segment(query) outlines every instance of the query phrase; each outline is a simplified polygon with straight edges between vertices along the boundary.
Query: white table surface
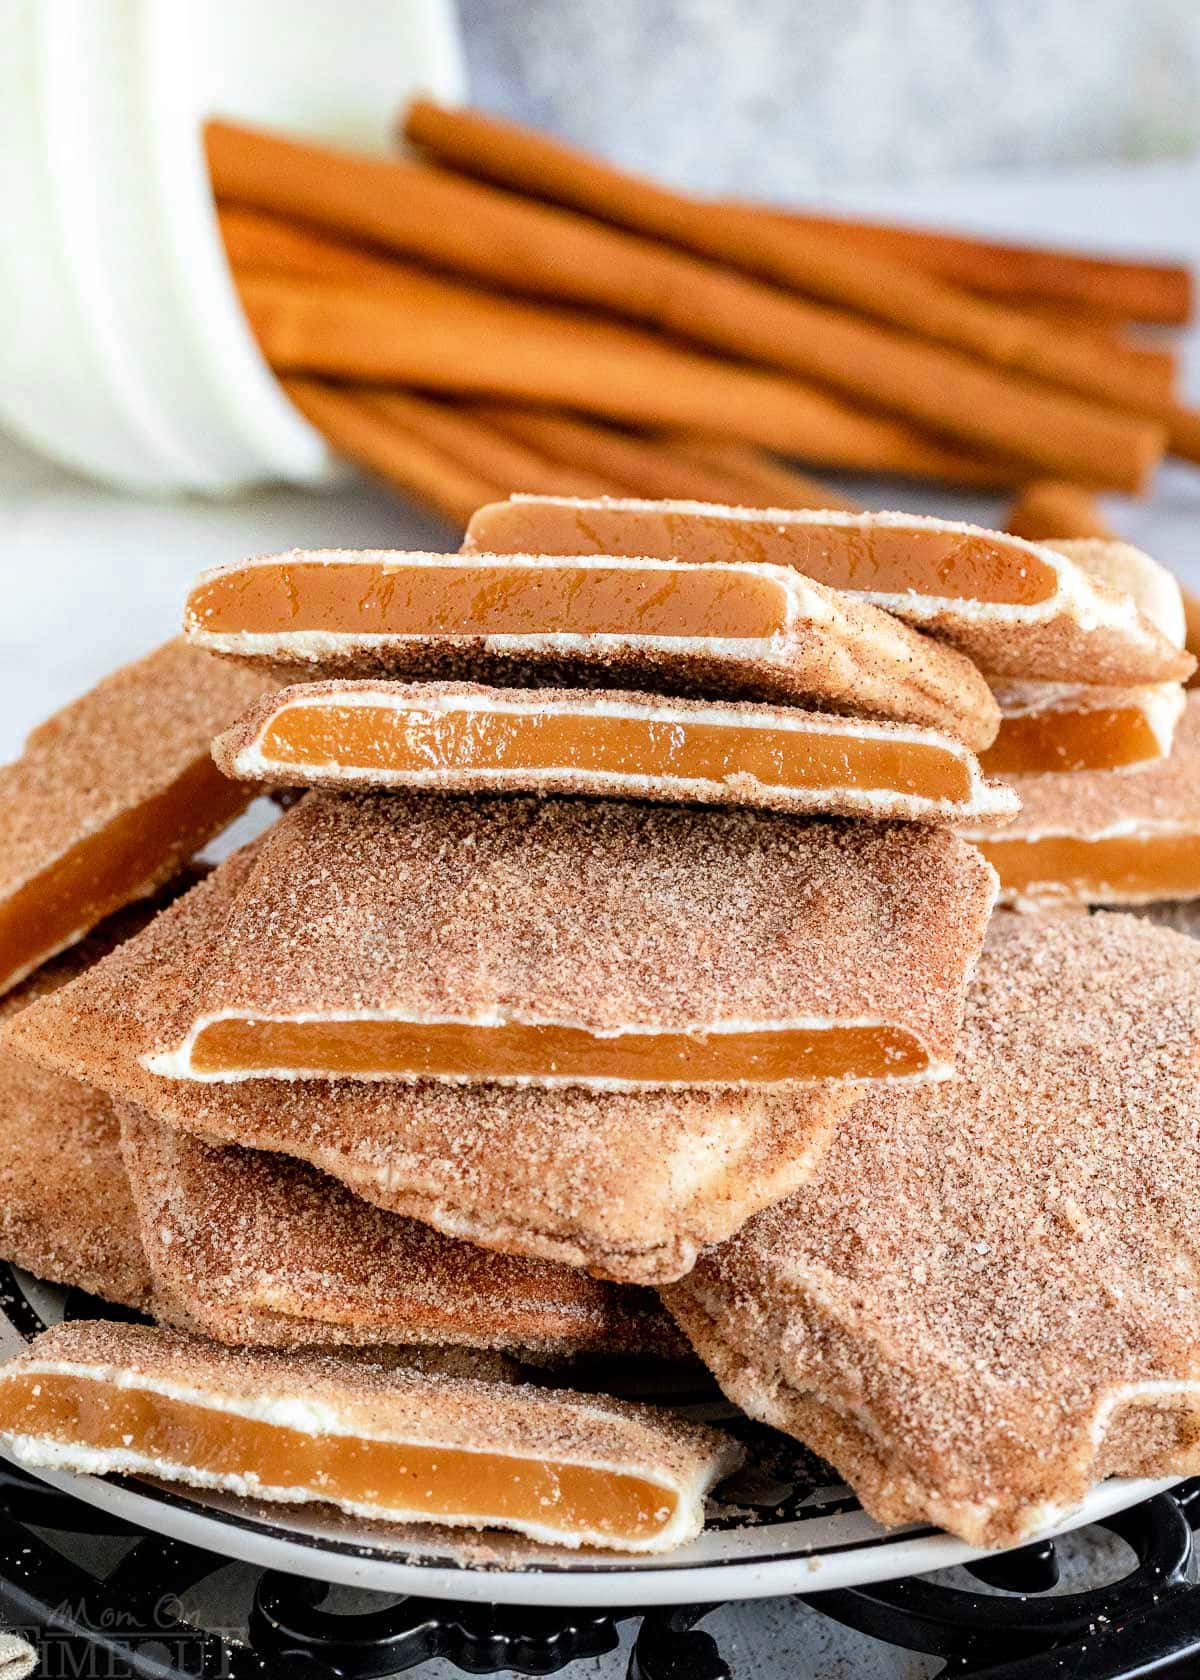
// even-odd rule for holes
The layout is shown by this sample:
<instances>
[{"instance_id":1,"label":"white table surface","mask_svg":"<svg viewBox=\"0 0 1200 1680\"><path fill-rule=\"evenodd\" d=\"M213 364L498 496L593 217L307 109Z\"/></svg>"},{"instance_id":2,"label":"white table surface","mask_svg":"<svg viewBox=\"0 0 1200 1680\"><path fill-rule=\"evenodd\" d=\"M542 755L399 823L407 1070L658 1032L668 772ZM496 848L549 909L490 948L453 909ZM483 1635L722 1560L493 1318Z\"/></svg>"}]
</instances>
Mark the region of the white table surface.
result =
<instances>
[{"instance_id":1,"label":"white table surface","mask_svg":"<svg viewBox=\"0 0 1200 1680\"><path fill-rule=\"evenodd\" d=\"M277 488L225 503L136 501L77 479L0 438L0 760L17 754L27 729L106 672L174 632L187 583L199 568L253 552L301 545L440 547L452 534L373 486L354 482L320 495ZM975 227L1014 237L1183 256L1200 268L1200 163L1113 170L971 178L827 198L829 207ZM916 1680L938 1666L924 1659L897 1657L869 1639L843 1633L814 1614L777 1600L717 1613L709 1623L740 1680L837 1680L852 1674L865 1680ZM1200 586L1200 468L1173 464L1162 471L1152 497L1140 504L1114 497L1108 505L1123 533ZM1003 504L996 498L858 481L852 489L866 504L995 521ZM571 1666L570 1676L614 1680L626 1670L623 1654ZM1188 340L1187 393L1200 402L1200 332ZM437 1663L430 1677L451 1672Z\"/></svg>"}]
</instances>

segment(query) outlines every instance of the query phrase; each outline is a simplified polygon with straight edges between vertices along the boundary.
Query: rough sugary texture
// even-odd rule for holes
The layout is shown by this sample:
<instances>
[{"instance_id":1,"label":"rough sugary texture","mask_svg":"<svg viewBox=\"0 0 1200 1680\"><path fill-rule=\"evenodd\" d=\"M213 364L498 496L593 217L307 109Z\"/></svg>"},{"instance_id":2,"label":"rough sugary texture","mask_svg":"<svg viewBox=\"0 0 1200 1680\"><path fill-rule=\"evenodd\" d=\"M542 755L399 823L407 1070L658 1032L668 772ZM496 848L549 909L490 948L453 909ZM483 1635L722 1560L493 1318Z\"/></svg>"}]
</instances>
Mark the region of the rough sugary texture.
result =
<instances>
[{"instance_id":1,"label":"rough sugary texture","mask_svg":"<svg viewBox=\"0 0 1200 1680\"><path fill-rule=\"evenodd\" d=\"M803 705L850 715L866 715L942 729L977 750L994 739L999 719L991 694L972 661L863 600L822 586L787 568L745 565L723 568L733 595L741 577L760 587L774 583L786 600L785 626L769 637L741 638L735 633L667 637L620 633L516 633L489 635L455 633L450 625L436 635L292 629L287 615L268 630L214 629L204 594L222 576L236 584L260 567L356 565L364 570L363 596L373 593L367 574L399 566L452 567L509 572L538 568L596 570L595 561L529 554L496 557L469 553L454 556L331 550L260 556L200 575L189 598L183 628L194 647L291 671L307 666L324 676L390 676L399 680L462 680L523 686L593 686L599 678L615 687L664 693ZM683 574L713 569L625 557L605 560L603 569L661 573L665 583Z\"/></svg>"},{"instance_id":2,"label":"rough sugary texture","mask_svg":"<svg viewBox=\"0 0 1200 1680\"><path fill-rule=\"evenodd\" d=\"M220 932L258 848L241 851L145 931L71 986L25 1011L0 1032L0 1040L51 1070L87 1080L176 1128L216 1141L275 1151L310 1162L375 1204L493 1249L563 1262L624 1283L654 1283L683 1275L701 1247L729 1235L757 1210L788 1194L817 1167L835 1124L855 1102L860 1087L824 1083L792 1093L681 1091L624 1094L472 1087L257 1080L225 1085L163 1079L146 1070L140 1058L172 1022L209 945Z\"/></svg>"},{"instance_id":3,"label":"rough sugary texture","mask_svg":"<svg viewBox=\"0 0 1200 1680\"><path fill-rule=\"evenodd\" d=\"M985 781L971 752L952 737L913 726L732 702L695 701L604 689L512 689L473 684L328 681L290 687L263 698L213 744L214 759L227 776L270 785L284 777L297 785L357 790L381 787L463 793L520 792L593 795L772 809L797 814L825 814L947 823L1006 821L1016 810L1016 796L996 782ZM743 760L720 776L690 776L642 762L619 770L581 767L580 754L568 750L536 767L479 768L439 749L428 729L442 719L577 720L585 727L646 726L662 741L670 731L678 754L690 730L717 731L727 739L747 738ZM803 748L806 739L843 744L852 755L857 741L900 752L907 748L952 764L965 780L961 796L914 793L899 774L889 786L884 776L871 785L852 786L852 775L789 785L783 771L770 781L755 771L767 759L772 735ZM390 740L417 720L426 726L408 747L420 767L388 770L357 761L351 745L338 741L333 752L304 762L272 755L272 729L283 719L302 719L310 707L335 734L338 718L363 708L390 718L380 731Z\"/></svg>"},{"instance_id":4,"label":"rough sugary texture","mask_svg":"<svg viewBox=\"0 0 1200 1680\"><path fill-rule=\"evenodd\" d=\"M600 1282L573 1268L496 1254L374 1207L302 1162L232 1146L214 1146L166 1127L128 1106L121 1114L121 1150L136 1204L143 1244L158 1287L183 1307L194 1327L222 1342L283 1347L427 1343L534 1350L542 1354L568 1354L584 1350L642 1354L680 1354L681 1341L652 1292Z\"/></svg>"},{"instance_id":5,"label":"rough sugary texture","mask_svg":"<svg viewBox=\"0 0 1200 1680\"><path fill-rule=\"evenodd\" d=\"M964 988L994 900L994 876L975 851L945 830L909 825L859 824L604 801L499 799L475 802L421 795L339 796L314 793L283 817L265 839L205 959L189 974L172 1011L175 1027L154 1043L156 1071L192 1078L190 1038L203 1022L223 1014L283 1018L310 1015L565 1024L599 1035L633 1027L681 1033L719 1023L883 1022L909 1031L929 1055L931 1073L952 1063Z\"/></svg>"},{"instance_id":6,"label":"rough sugary texture","mask_svg":"<svg viewBox=\"0 0 1200 1680\"><path fill-rule=\"evenodd\" d=\"M503 509L515 542L526 544L536 528L527 524L529 511L552 508L556 526L571 525L563 553L647 554L667 558L748 563L769 557L782 565L789 544L802 571L812 565L813 532L853 533L856 572L868 581L872 572L871 541L901 539L906 531L962 538L962 550L981 542L1006 557L1019 586L1022 556L1032 565L1050 567L1056 576L1044 598L1020 604L921 591L920 587L852 588L838 581L843 594L888 611L952 644L990 674L1058 681L1087 681L1114 685L1186 679L1195 665L1130 598L1126 581L1116 589L1053 544L1035 544L967 524L895 512L870 513L742 508L690 502L518 496L478 511L468 528L465 547L506 547L496 516ZM942 563L952 572L957 558L952 550Z\"/></svg>"},{"instance_id":7,"label":"rough sugary texture","mask_svg":"<svg viewBox=\"0 0 1200 1680\"><path fill-rule=\"evenodd\" d=\"M0 908L87 842L103 843L104 831L151 813L179 785L187 790L184 817L172 817L146 848L117 902L96 890L91 877L75 892L79 910L67 936L58 936L32 959L40 962L80 937L123 902L150 895L249 802L250 793L215 774L208 755L211 738L263 694L278 686L276 679L207 656L177 639L119 670L31 732L20 760L0 768ZM0 974L0 990L29 971L28 961L14 973Z\"/></svg>"},{"instance_id":8,"label":"rough sugary texture","mask_svg":"<svg viewBox=\"0 0 1200 1680\"><path fill-rule=\"evenodd\" d=\"M1110 1474L1183 1475L1200 1471L1200 1247L1194 1214L1200 1198L1200 945L1127 916L996 919L970 998L958 1078L937 1086L873 1093L841 1127L819 1180L752 1222L664 1297L729 1396L753 1415L798 1436L838 1467L874 1515L888 1524L929 1519L980 1545L1014 1544L1079 1501L1093 1481Z\"/></svg>"},{"instance_id":9,"label":"rough sugary texture","mask_svg":"<svg viewBox=\"0 0 1200 1680\"><path fill-rule=\"evenodd\" d=\"M49 1329L0 1371L0 1385L32 1376L83 1377L121 1389L142 1389L320 1437L347 1435L375 1442L396 1441L599 1468L641 1477L675 1493L679 1507L669 1526L650 1538L609 1543L631 1551L659 1551L694 1537L703 1524L703 1494L740 1461L741 1451L730 1437L657 1408L562 1390L443 1374L428 1360L372 1362L364 1358L235 1349L158 1327L82 1321ZM323 1498L321 1487L272 1487L245 1475L224 1474L148 1456L133 1439L124 1450L89 1447L86 1442L9 1433L6 1446L19 1462L92 1472L134 1472L288 1502ZM592 1534L555 1532L553 1511L540 1522L511 1521L502 1525L567 1544L594 1543ZM421 1521L423 1512L333 1500L355 1515ZM486 1526L479 1516L438 1517L434 1521Z\"/></svg>"},{"instance_id":10,"label":"rough sugary texture","mask_svg":"<svg viewBox=\"0 0 1200 1680\"><path fill-rule=\"evenodd\" d=\"M47 1069L8 1049L0 1049L0 1257L45 1279L141 1310L148 1305L153 1285L138 1232L138 1222L119 1153L119 1121L108 1097L71 1077ZM110 918L84 940L43 967L0 1000L0 1024L73 980L146 924L149 912L139 905Z\"/></svg>"},{"instance_id":11,"label":"rough sugary texture","mask_svg":"<svg viewBox=\"0 0 1200 1680\"><path fill-rule=\"evenodd\" d=\"M1169 757L1132 772L1094 771L1060 774L1016 775L1004 778L1017 792L1022 807L1017 817L998 834L975 828L962 829L963 837L981 842L996 860L1002 876L1001 902L1016 901L1021 895L1003 883L1003 847L1056 836L1085 841L1123 838L1132 841L1195 837L1200 855L1200 690L1189 691ZM1152 900L1162 892L1152 886L1106 898L1106 902L1119 903Z\"/></svg>"}]
</instances>

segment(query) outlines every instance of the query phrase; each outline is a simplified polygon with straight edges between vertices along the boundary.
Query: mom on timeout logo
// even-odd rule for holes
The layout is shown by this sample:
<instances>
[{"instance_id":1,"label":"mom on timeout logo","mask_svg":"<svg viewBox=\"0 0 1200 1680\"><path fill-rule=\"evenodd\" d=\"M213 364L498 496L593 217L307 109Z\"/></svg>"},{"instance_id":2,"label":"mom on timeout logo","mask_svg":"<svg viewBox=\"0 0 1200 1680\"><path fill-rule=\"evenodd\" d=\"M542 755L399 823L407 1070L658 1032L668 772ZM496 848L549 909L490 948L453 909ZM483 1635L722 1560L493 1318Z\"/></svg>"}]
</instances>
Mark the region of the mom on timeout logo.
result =
<instances>
[{"instance_id":1,"label":"mom on timeout logo","mask_svg":"<svg viewBox=\"0 0 1200 1680\"><path fill-rule=\"evenodd\" d=\"M131 1673L157 1677L192 1676L206 1680L235 1680L234 1658L228 1642L237 1638L238 1630L233 1628L202 1632L187 1625L180 1599L169 1593L146 1605L144 1613L88 1601L62 1600L49 1609L42 1626L22 1626L11 1622L0 1630L0 1680L103 1680L127 1680Z\"/></svg>"}]
</instances>

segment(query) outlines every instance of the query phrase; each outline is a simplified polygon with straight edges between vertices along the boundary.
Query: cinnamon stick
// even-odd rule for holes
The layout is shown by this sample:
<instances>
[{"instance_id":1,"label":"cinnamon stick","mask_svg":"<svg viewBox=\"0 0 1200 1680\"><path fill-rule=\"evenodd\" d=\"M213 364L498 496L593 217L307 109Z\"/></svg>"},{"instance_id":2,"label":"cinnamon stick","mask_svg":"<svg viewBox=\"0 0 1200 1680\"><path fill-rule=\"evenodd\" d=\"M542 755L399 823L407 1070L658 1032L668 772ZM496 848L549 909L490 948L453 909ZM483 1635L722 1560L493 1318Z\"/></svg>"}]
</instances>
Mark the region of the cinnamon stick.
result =
<instances>
[{"instance_id":1,"label":"cinnamon stick","mask_svg":"<svg viewBox=\"0 0 1200 1680\"><path fill-rule=\"evenodd\" d=\"M1088 491L1077 485L1051 480L1033 482L1024 486L1004 517L1004 530L1031 541L1093 537L1112 541L1118 535Z\"/></svg>"},{"instance_id":2,"label":"cinnamon stick","mask_svg":"<svg viewBox=\"0 0 1200 1680\"><path fill-rule=\"evenodd\" d=\"M296 407L320 430L336 451L405 494L413 496L451 522L464 527L475 508L508 495L508 488L484 478L413 432L402 428L360 396L313 379L286 378L281 383Z\"/></svg>"},{"instance_id":3,"label":"cinnamon stick","mask_svg":"<svg viewBox=\"0 0 1200 1680\"><path fill-rule=\"evenodd\" d=\"M515 491L552 495L588 497L627 494L629 486L622 480L607 474L600 463L566 464L517 440L499 427L457 405L406 392L368 387L351 388L362 400L403 429L418 435L502 489L505 495Z\"/></svg>"},{"instance_id":4,"label":"cinnamon stick","mask_svg":"<svg viewBox=\"0 0 1200 1680\"><path fill-rule=\"evenodd\" d=\"M789 508L834 509L853 512L862 511L861 504L794 470L761 451L720 439L680 435L672 440L675 449L691 461L726 476L739 493L734 499L743 505Z\"/></svg>"},{"instance_id":5,"label":"cinnamon stick","mask_svg":"<svg viewBox=\"0 0 1200 1680\"><path fill-rule=\"evenodd\" d=\"M1006 299L1020 308L1030 299L1048 300L1121 318L1165 325L1185 325L1192 317L1194 301L1193 277L1187 265L1171 262L1089 255L1061 248L1029 246L966 233L905 226L744 204L740 208L844 242L851 246L910 264L971 290Z\"/></svg>"},{"instance_id":6,"label":"cinnamon stick","mask_svg":"<svg viewBox=\"0 0 1200 1680\"><path fill-rule=\"evenodd\" d=\"M473 393L580 410L636 425L707 432L741 439L821 466L920 472L929 450L927 440L902 423L862 412L785 376L691 352L651 334L568 309L520 302L435 278L397 265L396 285L386 298L379 291L319 285L286 275L239 276L241 299L267 358L279 372L322 374L345 380L418 387L437 392ZM1068 427L1052 452L1076 477L1094 467L1100 479L1130 489L1142 481L1154 453L1139 433L1132 442L1120 425L1103 436L1111 451L1106 456L1094 433L1082 438Z\"/></svg>"},{"instance_id":7,"label":"cinnamon stick","mask_svg":"<svg viewBox=\"0 0 1200 1680\"><path fill-rule=\"evenodd\" d=\"M624 485L626 494L657 499L747 503L748 477L717 457L706 463L702 450L692 453L690 437L634 433L580 417L518 405L478 404L472 410L488 423L531 445L558 462L575 468L590 463ZM831 507L850 506L837 493L802 474L779 467L776 505L791 507ZM717 443L716 451L730 450L731 460L743 457L750 462L766 462L768 457L750 447Z\"/></svg>"},{"instance_id":8,"label":"cinnamon stick","mask_svg":"<svg viewBox=\"0 0 1200 1680\"><path fill-rule=\"evenodd\" d=\"M231 264L240 275L280 273L321 280L360 282L389 292L399 278L394 260L316 231L288 219L224 202L218 208L219 224ZM529 442L557 435L559 447L548 452L569 463L608 471L607 458L610 454L617 471L635 474L640 482L657 482L655 461L640 464L650 445L607 427L543 410L523 409L507 405L493 414L492 423L517 436L517 425L529 423ZM913 432L906 438L895 432L891 450L869 469L992 488L1011 485L1016 468L976 457ZM672 483L707 483L711 491L715 478L699 467L673 458L666 466ZM628 475L622 480L625 493L710 498L702 489L644 490Z\"/></svg>"},{"instance_id":9,"label":"cinnamon stick","mask_svg":"<svg viewBox=\"0 0 1200 1680\"><path fill-rule=\"evenodd\" d=\"M1103 356L1092 337L1076 334L970 294L926 272L795 222L785 223L736 206L714 206L621 171L530 130L473 111L444 108L420 99L409 108L404 136L425 151L467 173L590 214L748 272L999 365L1115 405L1146 412L1162 402L1161 386L1136 363ZM860 333L866 323L851 322Z\"/></svg>"},{"instance_id":10,"label":"cinnamon stick","mask_svg":"<svg viewBox=\"0 0 1200 1680\"><path fill-rule=\"evenodd\" d=\"M284 272L330 281L360 281L388 287L394 275L388 255L343 238L334 238L296 220L228 201L218 203L218 224L231 266L246 272ZM1164 402L1169 398L1176 378L1176 359L1172 351L1155 346L1132 345L1119 337L1123 323L1097 316L1086 322L1075 311L1063 316L1060 306L1033 306L1051 320L1066 319L1069 325L1103 339L1107 353L1130 357L1146 371L1146 377L1160 387Z\"/></svg>"},{"instance_id":11,"label":"cinnamon stick","mask_svg":"<svg viewBox=\"0 0 1200 1680\"><path fill-rule=\"evenodd\" d=\"M1200 463L1200 411L1177 404L1167 410L1167 432L1171 453L1195 463Z\"/></svg>"},{"instance_id":12,"label":"cinnamon stick","mask_svg":"<svg viewBox=\"0 0 1200 1680\"><path fill-rule=\"evenodd\" d=\"M339 152L216 123L208 131L210 163L219 195L308 218L506 288L598 305L702 341L724 352L780 366L910 419L986 453L1016 456L1043 470L1136 488L1143 481L1161 450L1159 429L1076 396L1014 377L975 359L769 286L659 243L601 226L592 220L418 166ZM1121 395L1149 400L1140 379ZM1110 381L1128 382L1125 364L1113 364ZM1092 361L1108 365L1092 340L1087 352Z\"/></svg>"},{"instance_id":13,"label":"cinnamon stick","mask_svg":"<svg viewBox=\"0 0 1200 1680\"><path fill-rule=\"evenodd\" d=\"M395 277L392 259L385 254L373 253L350 241L334 239L296 221L238 204L218 202L218 226L231 268L242 273L284 273L332 283L373 285L386 290Z\"/></svg>"}]
</instances>

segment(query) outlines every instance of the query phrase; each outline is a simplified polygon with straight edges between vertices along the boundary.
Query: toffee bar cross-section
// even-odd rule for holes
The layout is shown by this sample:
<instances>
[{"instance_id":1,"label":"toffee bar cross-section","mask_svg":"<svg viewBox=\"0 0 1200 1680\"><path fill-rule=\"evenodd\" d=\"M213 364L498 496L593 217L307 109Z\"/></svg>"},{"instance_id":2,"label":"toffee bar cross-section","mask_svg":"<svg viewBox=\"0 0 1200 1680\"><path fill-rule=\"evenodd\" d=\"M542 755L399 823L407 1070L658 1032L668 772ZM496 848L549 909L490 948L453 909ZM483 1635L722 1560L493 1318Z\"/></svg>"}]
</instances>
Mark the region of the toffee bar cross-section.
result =
<instances>
[{"instance_id":1,"label":"toffee bar cross-section","mask_svg":"<svg viewBox=\"0 0 1200 1680\"><path fill-rule=\"evenodd\" d=\"M792 709L589 690L522 690L459 684L401 684L363 681L304 684L267 697L213 744L216 762L229 776L260 783L352 789L393 788L468 793L505 792L573 793L935 822L1003 821L1018 809L1014 793L982 778L977 759L959 742L930 730Z\"/></svg>"},{"instance_id":2,"label":"toffee bar cross-section","mask_svg":"<svg viewBox=\"0 0 1200 1680\"><path fill-rule=\"evenodd\" d=\"M361 1519L514 1530L542 1542L644 1553L666 1550L696 1536L703 1524L703 1494L739 1461L739 1449L728 1437L655 1408L556 1390L445 1374L416 1360L411 1365L232 1349L155 1327L77 1322L46 1332L0 1371L0 1437L10 1455L29 1467L146 1475L271 1501L329 1503Z\"/></svg>"},{"instance_id":3,"label":"toffee bar cross-section","mask_svg":"<svg viewBox=\"0 0 1200 1680\"><path fill-rule=\"evenodd\" d=\"M205 967L191 977L184 1031L146 1060L157 1075L190 1080L353 1078L587 1086L612 1090L681 1086L782 1087L811 1081L940 1077L951 1069L964 989L993 898L993 876L974 851L945 830L907 825L800 823L783 816L601 801L516 799L473 803L438 796L311 794L265 838Z\"/></svg>"},{"instance_id":4,"label":"toffee bar cross-section","mask_svg":"<svg viewBox=\"0 0 1200 1680\"><path fill-rule=\"evenodd\" d=\"M993 687L1003 717L996 741L981 755L980 762L989 774L998 776L1138 769L1167 758L1184 708L1184 688L1177 682L1122 688L1077 684L998 682Z\"/></svg>"},{"instance_id":5,"label":"toffee bar cross-section","mask_svg":"<svg viewBox=\"0 0 1200 1680\"><path fill-rule=\"evenodd\" d=\"M1186 679L1194 663L1139 606L1123 583L1115 589L1054 547L963 524L904 514L737 508L702 503L518 496L479 509L468 527L466 549L570 555L642 555L680 562L793 568L818 583L846 592L941 636L995 675L1122 685Z\"/></svg>"},{"instance_id":6,"label":"toffee bar cross-section","mask_svg":"<svg viewBox=\"0 0 1200 1680\"><path fill-rule=\"evenodd\" d=\"M222 776L210 759L210 740L261 695L278 685L268 677L210 658L176 640L117 672L33 731L19 760L0 769L0 993L88 932L100 920L130 901L150 895L248 804L250 791Z\"/></svg>"},{"instance_id":7,"label":"toffee bar cross-section","mask_svg":"<svg viewBox=\"0 0 1200 1680\"><path fill-rule=\"evenodd\" d=\"M1010 780L1023 807L1017 819L1000 834L972 829L966 831L1000 874L1002 903L1036 907L1048 903L1133 904L1200 895L1200 691L1189 692L1170 756L1135 772L1092 771L1069 774L1014 775Z\"/></svg>"},{"instance_id":8,"label":"toffee bar cross-section","mask_svg":"<svg viewBox=\"0 0 1200 1680\"><path fill-rule=\"evenodd\" d=\"M857 1084L818 1082L786 1090L678 1090L620 1093L472 1085L253 1080L217 1084L159 1078L142 1065L147 1052L182 1030L190 1013L192 984L218 941L259 848L237 853L195 890L67 988L32 1002L0 1030L0 1044L55 1074L83 1080L124 1104L133 1103L172 1128L208 1140L270 1151L312 1164L378 1206L492 1250L564 1263L616 1281L654 1284L682 1276L702 1247L728 1236L756 1211L786 1195L817 1170L834 1126L862 1091Z\"/></svg>"},{"instance_id":9,"label":"toffee bar cross-section","mask_svg":"<svg viewBox=\"0 0 1200 1680\"><path fill-rule=\"evenodd\" d=\"M1093 1483L1109 1475L1182 1476L1200 1472L1200 1318L1195 1211L1200 1193L1200 943L1126 915L996 919L970 997L957 1078L943 1085L870 1093L840 1127L819 1179L701 1257L695 1270L664 1297L729 1397L755 1417L797 1436L838 1468L874 1516L884 1523L936 1522L974 1545L1013 1545L1068 1515Z\"/></svg>"},{"instance_id":10,"label":"toffee bar cross-section","mask_svg":"<svg viewBox=\"0 0 1200 1680\"><path fill-rule=\"evenodd\" d=\"M188 596L185 631L195 647L273 664L313 666L320 674L582 685L603 681L622 688L801 705L940 728L976 749L991 742L1000 716L986 684L970 661L882 611L805 578L795 568L621 557L300 551L248 560L203 574Z\"/></svg>"}]
</instances>

